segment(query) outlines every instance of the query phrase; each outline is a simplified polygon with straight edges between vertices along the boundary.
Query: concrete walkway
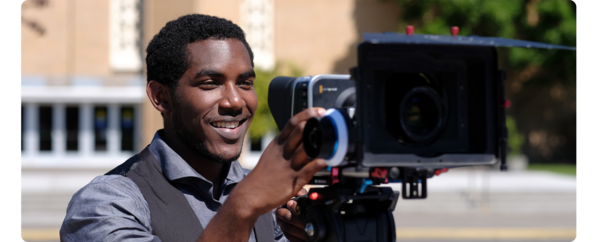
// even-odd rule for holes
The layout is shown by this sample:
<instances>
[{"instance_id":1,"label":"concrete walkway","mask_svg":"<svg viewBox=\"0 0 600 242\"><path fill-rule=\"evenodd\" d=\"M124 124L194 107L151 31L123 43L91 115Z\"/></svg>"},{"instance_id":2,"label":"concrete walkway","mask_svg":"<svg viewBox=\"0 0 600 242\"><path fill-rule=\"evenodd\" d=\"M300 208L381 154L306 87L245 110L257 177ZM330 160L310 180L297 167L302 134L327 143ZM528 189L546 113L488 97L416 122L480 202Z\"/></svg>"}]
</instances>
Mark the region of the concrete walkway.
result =
<instances>
[{"instance_id":1,"label":"concrete walkway","mask_svg":"<svg viewBox=\"0 0 600 242\"><path fill-rule=\"evenodd\" d=\"M407 212L430 213L508 213L552 214L575 213L576 203L576 180L574 176L562 175L548 172L536 171L524 171L504 172L484 170L451 170L428 180L428 198L423 200L400 200L397 205L396 210L401 213ZM388 185L399 192L402 185L396 182Z\"/></svg>"}]
</instances>

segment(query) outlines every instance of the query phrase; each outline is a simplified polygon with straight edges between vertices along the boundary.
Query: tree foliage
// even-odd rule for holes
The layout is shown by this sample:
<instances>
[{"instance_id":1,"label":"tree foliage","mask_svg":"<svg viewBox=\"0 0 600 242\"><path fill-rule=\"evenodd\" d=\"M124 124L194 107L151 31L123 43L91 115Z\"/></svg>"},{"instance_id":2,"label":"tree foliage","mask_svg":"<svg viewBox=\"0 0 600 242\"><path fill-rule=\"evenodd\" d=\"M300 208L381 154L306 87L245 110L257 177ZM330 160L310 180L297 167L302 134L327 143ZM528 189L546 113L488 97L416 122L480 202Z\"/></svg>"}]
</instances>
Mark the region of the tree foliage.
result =
<instances>
[{"instance_id":1,"label":"tree foliage","mask_svg":"<svg viewBox=\"0 0 600 242\"><path fill-rule=\"evenodd\" d=\"M507 72L506 96L513 101L513 106L506 111L513 116L519 132L514 134L512 138L524 136L530 142L522 142L524 147L523 151L535 162L575 162L575 115L576 51L517 48L497 48L499 57L499 68ZM401 8L401 15L399 21L399 32L404 32L405 25L414 25L415 33L430 34L450 34L451 26L459 26L461 35L473 35L489 37L499 37L532 41L569 46L576 46L576 5L572 1L564 0L395 0ZM514 140L508 140L514 145L521 143Z\"/></svg>"},{"instance_id":2,"label":"tree foliage","mask_svg":"<svg viewBox=\"0 0 600 242\"><path fill-rule=\"evenodd\" d=\"M258 68L255 69L256 76L254 86L258 99L258 106L248 132L252 140L256 140L260 138L270 131L277 132L277 127L268 106L268 88L272 79L278 76L293 76L297 77L302 76L302 71L293 65L289 64L277 63L272 70L265 70Z\"/></svg>"},{"instance_id":3,"label":"tree foliage","mask_svg":"<svg viewBox=\"0 0 600 242\"><path fill-rule=\"evenodd\" d=\"M509 156L513 156L521 154L521 150L524 140L524 136L519 133L518 133L515 120L511 116L507 116L506 119L506 123L508 134L510 138L507 143L508 147L508 154Z\"/></svg>"},{"instance_id":4,"label":"tree foliage","mask_svg":"<svg viewBox=\"0 0 600 242\"><path fill-rule=\"evenodd\" d=\"M400 24L400 31L407 25L415 25L415 33L432 34L449 34L451 26L460 26L460 35L474 35L490 37L500 37L533 41L570 46L576 46L575 4L567 0L427 0L396 0L400 5L402 9ZM574 85L575 61L575 52L571 51L516 48L502 48L500 63L501 67L506 67L516 70L523 70L531 66L542 66L552 71L555 80ZM549 84L548 80L541 83L541 85ZM560 68L551 68L559 65Z\"/></svg>"}]
</instances>

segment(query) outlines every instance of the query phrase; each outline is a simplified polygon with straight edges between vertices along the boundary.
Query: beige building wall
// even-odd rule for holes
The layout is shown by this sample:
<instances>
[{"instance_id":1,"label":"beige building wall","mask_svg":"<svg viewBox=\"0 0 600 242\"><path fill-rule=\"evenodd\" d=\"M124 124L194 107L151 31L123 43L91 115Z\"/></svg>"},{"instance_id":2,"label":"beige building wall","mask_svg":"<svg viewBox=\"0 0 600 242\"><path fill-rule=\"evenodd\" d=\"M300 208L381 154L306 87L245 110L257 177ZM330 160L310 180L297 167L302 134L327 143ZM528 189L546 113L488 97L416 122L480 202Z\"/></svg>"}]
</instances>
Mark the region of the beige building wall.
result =
<instances>
[{"instance_id":1,"label":"beige building wall","mask_svg":"<svg viewBox=\"0 0 600 242\"><path fill-rule=\"evenodd\" d=\"M221 17L229 20L236 24L240 25L240 8L241 0L195 0L194 12L204 14Z\"/></svg>"},{"instance_id":2,"label":"beige building wall","mask_svg":"<svg viewBox=\"0 0 600 242\"><path fill-rule=\"evenodd\" d=\"M21 36L21 70L23 75L65 75L68 73L67 62L71 56L69 53L69 44L72 40L68 36L69 32L67 26L68 20L66 1L57 1L44 8L34 8L30 2L24 2L22 5L22 17L29 21L37 21L45 23L41 27L44 31L42 34L29 27L22 25Z\"/></svg>"},{"instance_id":3,"label":"beige building wall","mask_svg":"<svg viewBox=\"0 0 600 242\"><path fill-rule=\"evenodd\" d=\"M45 31L42 35L27 27L23 27L21 32L22 44L22 75L46 75L54 77L49 79L51 85L66 85L64 78L69 75L82 76L107 76L111 74L108 59L109 51L108 20L109 16L108 1L76 1L56 0L49 1L47 6L39 8L32 7L31 2L24 2L22 6L24 18L37 21ZM64 79L59 81L56 79Z\"/></svg>"},{"instance_id":4,"label":"beige building wall","mask_svg":"<svg viewBox=\"0 0 600 242\"><path fill-rule=\"evenodd\" d=\"M276 6L275 15L275 53L277 60L294 64L303 69L305 75L328 74L348 74L348 69L356 65L356 48L361 39L360 32L371 32L397 31L397 20L399 16L399 9L396 3L392 1L368 0L330 0L326 1L316 0L281 0L275 2Z\"/></svg>"},{"instance_id":5,"label":"beige building wall","mask_svg":"<svg viewBox=\"0 0 600 242\"><path fill-rule=\"evenodd\" d=\"M79 0L72 1L73 5L69 14L73 16L74 21L70 22L68 28L72 29L72 34L74 38L74 42L72 47L73 53L73 74L77 76L107 76L111 74L111 70L109 66L109 9L109 1L84 1Z\"/></svg>"}]
</instances>

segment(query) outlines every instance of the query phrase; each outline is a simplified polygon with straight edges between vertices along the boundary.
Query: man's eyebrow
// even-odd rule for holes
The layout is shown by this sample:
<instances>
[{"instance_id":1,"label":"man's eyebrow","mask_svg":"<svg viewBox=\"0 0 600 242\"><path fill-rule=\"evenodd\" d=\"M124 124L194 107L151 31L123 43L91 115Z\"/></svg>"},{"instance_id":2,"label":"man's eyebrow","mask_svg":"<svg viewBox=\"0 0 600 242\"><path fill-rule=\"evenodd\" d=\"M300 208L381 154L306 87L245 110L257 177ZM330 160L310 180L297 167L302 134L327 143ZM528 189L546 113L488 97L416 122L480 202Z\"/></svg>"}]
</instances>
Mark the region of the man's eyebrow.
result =
<instances>
[{"instance_id":1,"label":"man's eyebrow","mask_svg":"<svg viewBox=\"0 0 600 242\"><path fill-rule=\"evenodd\" d=\"M210 76L222 77L226 76L222 73L215 70L207 69L202 69L196 73L195 78L198 78L204 76ZM239 77L237 78L244 78L255 77L255 73L253 69L246 71L237 76Z\"/></svg>"},{"instance_id":2,"label":"man's eyebrow","mask_svg":"<svg viewBox=\"0 0 600 242\"><path fill-rule=\"evenodd\" d=\"M201 70L197 72L194 78L197 78L205 76L210 76L222 77L226 76L222 73L215 70L207 69L201 69Z\"/></svg>"},{"instance_id":3,"label":"man's eyebrow","mask_svg":"<svg viewBox=\"0 0 600 242\"><path fill-rule=\"evenodd\" d=\"M255 73L253 69L251 69L247 71L238 75L238 79L243 79L253 77L255 77Z\"/></svg>"}]
</instances>

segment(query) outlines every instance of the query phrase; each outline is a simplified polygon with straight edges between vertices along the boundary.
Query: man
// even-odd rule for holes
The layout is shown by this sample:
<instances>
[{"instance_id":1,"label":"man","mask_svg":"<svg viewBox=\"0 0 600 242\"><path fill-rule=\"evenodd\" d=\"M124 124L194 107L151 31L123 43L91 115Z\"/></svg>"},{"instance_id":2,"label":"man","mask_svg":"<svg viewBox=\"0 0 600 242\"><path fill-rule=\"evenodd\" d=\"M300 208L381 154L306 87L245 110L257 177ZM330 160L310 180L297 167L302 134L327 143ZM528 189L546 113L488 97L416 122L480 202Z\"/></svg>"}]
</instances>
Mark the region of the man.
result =
<instances>
[{"instance_id":1,"label":"man","mask_svg":"<svg viewBox=\"0 0 600 242\"><path fill-rule=\"evenodd\" d=\"M152 104L163 115L164 129L157 131L150 145L141 152L105 175L97 177L74 195L67 209L67 214L60 231L61 241L287 241L282 232L290 241L303 241L305 237L300 220L287 209L279 209L275 212L283 233L273 218L273 209L285 203L293 208L296 204L289 198L303 193L302 188L316 172L327 166L322 159L309 160L301 144L302 131L306 120L323 114L323 109L308 109L294 116L276 138L268 145L253 172L242 169L237 160L241 152L243 139L257 108L257 98L253 87L254 75L251 49L245 41L243 31L236 25L227 20L194 13L170 22L152 39L147 48L147 94Z\"/></svg>"}]
</instances>

